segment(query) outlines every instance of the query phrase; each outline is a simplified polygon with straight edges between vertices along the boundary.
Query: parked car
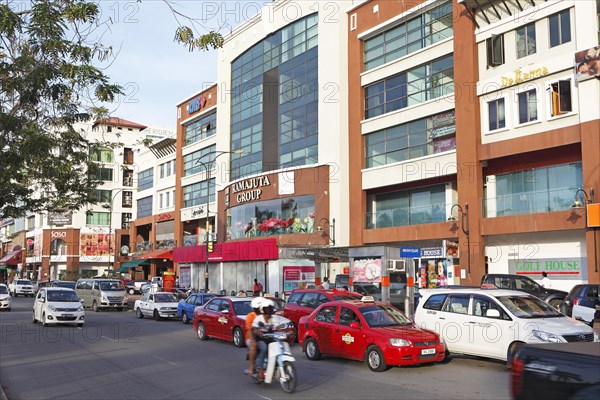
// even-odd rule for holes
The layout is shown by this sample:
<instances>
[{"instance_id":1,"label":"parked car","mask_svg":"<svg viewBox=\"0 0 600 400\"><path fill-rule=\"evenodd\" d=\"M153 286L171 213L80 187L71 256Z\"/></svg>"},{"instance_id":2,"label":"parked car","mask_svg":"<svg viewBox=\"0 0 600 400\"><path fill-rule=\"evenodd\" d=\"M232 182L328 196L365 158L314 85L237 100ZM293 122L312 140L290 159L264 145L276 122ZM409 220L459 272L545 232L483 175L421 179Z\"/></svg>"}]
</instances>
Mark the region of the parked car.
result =
<instances>
[{"instance_id":1,"label":"parked car","mask_svg":"<svg viewBox=\"0 0 600 400\"><path fill-rule=\"evenodd\" d=\"M77 281L75 289L79 297L85 300L86 307L90 307L97 312L104 309L115 309L121 311L128 306L128 299L126 295L125 289L120 280L106 279L82 278Z\"/></svg>"},{"instance_id":2,"label":"parked car","mask_svg":"<svg viewBox=\"0 0 600 400\"><path fill-rule=\"evenodd\" d=\"M15 278L9 285L9 289L10 295L16 297L20 295L33 297L35 293L33 283L29 279L25 279Z\"/></svg>"},{"instance_id":3,"label":"parked car","mask_svg":"<svg viewBox=\"0 0 600 400\"><path fill-rule=\"evenodd\" d=\"M397 366L441 362L445 357L445 347L437 333L419 328L395 307L383 302L377 302L371 297L366 296L361 300L327 302L321 305L308 316L301 316L299 326L299 343L309 360L317 360L324 354L367 362L368 367L373 371L380 372L393 365Z\"/></svg>"},{"instance_id":4,"label":"parked car","mask_svg":"<svg viewBox=\"0 0 600 400\"><path fill-rule=\"evenodd\" d=\"M233 342L236 347L241 347L245 345L245 321L247 314L253 311L250 304L252 297L214 297L208 301L205 305L196 308L194 312L193 326L200 340L205 340L212 337Z\"/></svg>"},{"instance_id":5,"label":"parked car","mask_svg":"<svg viewBox=\"0 0 600 400\"><path fill-rule=\"evenodd\" d=\"M562 343L558 344L548 344L524 345L515 356L512 367L511 376L511 386L513 398L517 400L560 399L597 399L600 395L600 346L596 343Z\"/></svg>"},{"instance_id":6,"label":"parked car","mask_svg":"<svg viewBox=\"0 0 600 400\"><path fill-rule=\"evenodd\" d=\"M482 278L481 285L492 285L499 289L515 290L531 294L543 300L552 306L557 310L559 310L562 303L567 296L567 292L554 289L545 288L530 278L525 276L509 274L485 274Z\"/></svg>"},{"instance_id":7,"label":"parked car","mask_svg":"<svg viewBox=\"0 0 600 400\"><path fill-rule=\"evenodd\" d=\"M126 285L127 294L128 293L132 295L134 294L138 294L142 293L142 286L150 282L150 281L146 280L142 280L140 281L135 281Z\"/></svg>"},{"instance_id":8,"label":"parked car","mask_svg":"<svg viewBox=\"0 0 600 400\"><path fill-rule=\"evenodd\" d=\"M183 323L187 324L193 320L194 315L194 311L196 307L204 305L207 301L215 296L215 294L209 293L193 293L185 299L180 300L177 307L177 316L181 318Z\"/></svg>"},{"instance_id":9,"label":"parked car","mask_svg":"<svg viewBox=\"0 0 600 400\"><path fill-rule=\"evenodd\" d=\"M553 307L536 297L523 292L495 289L421 289L423 297L415 313L415 321L419 326L436 331L443 339L449 352L506 360L509 367L519 347L526 343L559 343L581 341L599 341L590 327L583 323L575 321L556 311Z\"/></svg>"},{"instance_id":10,"label":"parked car","mask_svg":"<svg viewBox=\"0 0 600 400\"><path fill-rule=\"evenodd\" d=\"M49 324L75 324L81 328L85 320L85 314L81 299L73 289L60 287L46 287L39 290L33 305L33 323L41 322L45 327Z\"/></svg>"},{"instance_id":11,"label":"parked car","mask_svg":"<svg viewBox=\"0 0 600 400\"><path fill-rule=\"evenodd\" d=\"M0 284L0 310L12 311L11 310L11 298L7 285L3 284Z\"/></svg>"},{"instance_id":12,"label":"parked car","mask_svg":"<svg viewBox=\"0 0 600 400\"><path fill-rule=\"evenodd\" d=\"M309 315L320 305L331 301L346 300L358 300L362 298L361 294L355 292L351 292L343 289L332 289L328 290L322 289L299 289L293 291L287 299L283 314L284 317L292 321L296 330L296 337L298 337L298 325L301 317Z\"/></svg>"},{"instance_id":13,"label":"parked car","mask_svg":"<svg viewBox=\"0 0 600 400\"><path fill-rule=\"evenodd\" d=\"M50 285L52 287L63 287L73 289L75 289L76 285L76 282L68 281L60 281L56 280L58 281L52 281Z\"/></svg>"},{"instance_id":14,"label":"parked car","mask_svg":"<svg viewBox=\"0 0 600 400\"><path fill-rule=\"evenodd\" d=\"M374 284L370 283L355 282L353 285L353 290L363 296L369 296L373 297L377 301L382 301L382 296L381 289Z\"/></svg>"},{"instance_id":15,"label":"parked car","mask_svg":"<svg viewBox=\"0 0 600 400\"><path fill-rule=\"evenodd\" d=\"M591 325L593 322L597 306L600 306L600 284L581 284L573 287L566 297L561 307L561 312L578 320L581 320Z\"/></svg>"},{"instance_id":16,"label":"parked car","mask_svg":"<svg viewBox=\"0 0 600 400\"><path fill-rule=\"evenodd\" d=\"M134 309L138 318L142 318L145 316L152 316L154 320L158 321L164 318L177 318L178 299L171 293L167 292L146 292L141 298L136 300L134 305Z\"/></svg>"}]
</instances>

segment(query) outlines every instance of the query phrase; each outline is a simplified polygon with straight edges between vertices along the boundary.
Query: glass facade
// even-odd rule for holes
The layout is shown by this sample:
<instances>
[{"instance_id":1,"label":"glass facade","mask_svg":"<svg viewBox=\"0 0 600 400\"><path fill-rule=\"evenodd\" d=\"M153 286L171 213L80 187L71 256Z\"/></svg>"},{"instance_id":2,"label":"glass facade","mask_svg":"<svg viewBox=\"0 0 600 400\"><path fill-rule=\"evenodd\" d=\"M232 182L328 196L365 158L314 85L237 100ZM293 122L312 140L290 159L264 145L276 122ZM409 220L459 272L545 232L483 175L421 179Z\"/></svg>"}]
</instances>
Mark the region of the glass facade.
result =
<instances>
[{"instance_id":1,"label":"glass facade","mask_svg":"<svg viewBox=\"0 0 600 400\"><path fill-rule=\"evenodd\" d=\"M208 185L206 180L183 187L183 208L199 205L204 205L208 203ZM213 177L210 181L210 202L214 202L215 198L215 180Z\"/></svg>"},{"instance_id":2,"label":"glass facade","mask_svg":"<svg viewBox=\"0 0 600 400\"><path fill-rule=\"evenodd\" d=\"M149 196L144 198L137 200L137 218L145 217L147 216L151 216L152 214L152 205L153 197Z\"/></svg>"},{"instance_id":3,"label":"glass facade","mask_svg":"<svg viewBox=\"0 0 600 400\"><path fill-rule=\"evenodd\" d=\"M95 225L108 226L109 224L109 219L110 213L106 212L90 212L90 211L86 213L86 224L89 225Z\"/></svg>"},{"instance_id":4,"label":"glass facade","mask_svg":"<svg viewBox=\"0 0 600 400\"><path fill-rule=\"evenodd\" d=\"M184 161L184 167L183 176L187 176L206 171L210 163L215 160L216 145L211 145L183 157ZM215 167L212 164L211 167Z\"/></svg>"},{"instance_id":5,"label":"glass facade","mask_svg":"<svg viewBox=\"0 0 600 400\"><path fill-rule=\"evenodd\" d=\"M263 201L240 205L228 209L227 232L228 239L238 239L247 237L264 236L279 234L310 233L314 231L315 219L315 201L313 195L306 195Z\"/></svg>"},{"instance_id":6,"label":"glass facade","mask_svg":"<svg viewBox=\"0 0 600 400\"><path fill-rule=\"evenodd\" d=\"M445 184L402 191L367 195L366 229L370 229L423 224L442 222L446 221Z\"/></svg>"},{"instance_id":7,"label":"glass facade","mask_svg":"<svg viewBox=\"0 0 600 400\"><path fill-rule=\"evenodd\" d=\"M138 173L138 190L144 190L149 189L153 187L153 168L150 168L145 170Z\"/></svg>"},{"instance_id":8,"label":"glass facade","mask_svg":"<svg viewBox=\"0 0 600 400\"><path fill-rule=\"evenodd\" d=\"M391 127L365 135L365 166L369 168L398 162L456 149L455 126L455 112L450 111Z\"/></svg>"},{"instance_id":9,"label":"glass facade","mask_svg":"<svg viewBox=\"0 0 600 400\"><path fill-rule=\"evenodd\" d=\"M184 146L194 143L211 136L216 134L216 112L213 112L189 124L184 126Z\"/></svg>"},{"instance_id":10,"label":"glass facade","mask_svg":"<svg viewBox=\"0 0 600 400\"><path fill-rule=\"evenodd\" d=\"M454 92L453 54L449 55L388 78L365 87L365 118L370 118L425 102Z\"/></svg>"},{"instance_id":11,"label":"glass facade","mask_svg":"<svg viewBox=\"0 0 600 400\"><path fill-rule=\"evenodd\" d=\"M569 210L574 202L574 195L578 188L583 186L582 162L570 163L515 172L495 176L497 198L487 198L486 204L495 204L495 216L487 209L486 217L497 216L505 216L549 212Z\"/></svg>"},{"instance_id":12,"label":"glass facade","mask_svg":"<svg viewBox=\"0 0 600 400\"><path fill-rule=\"evenodd\" d=\"M249 49L232 63L231 151L243 150L243 155L232 157L231 180L257 173L264 172L284 167L311 164L317 161L318 66L317 61L317 40L318 14L312 14L281 29Z\"/></svg>"},{"instance_id":13,"label":"glass facade","mask_svg":"<svg viewBox=\"0 0 600 400\"><path fill-rule=\"evenodd\" d=\"M364 71L369 70L422 49L443 40L453 36L452 2L447 2L421 14L374 37L364 40Z\"/></svg>"}]
</instances>

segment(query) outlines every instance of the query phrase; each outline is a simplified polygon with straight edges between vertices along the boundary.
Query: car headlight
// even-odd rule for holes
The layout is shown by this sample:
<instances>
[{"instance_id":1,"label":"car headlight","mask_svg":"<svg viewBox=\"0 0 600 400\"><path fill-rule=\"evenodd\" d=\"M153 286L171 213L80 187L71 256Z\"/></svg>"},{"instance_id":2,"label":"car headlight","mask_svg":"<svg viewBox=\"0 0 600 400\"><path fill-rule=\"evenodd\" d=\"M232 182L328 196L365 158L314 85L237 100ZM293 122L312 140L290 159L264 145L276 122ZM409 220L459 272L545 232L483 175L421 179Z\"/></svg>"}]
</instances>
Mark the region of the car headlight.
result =
<instances>
[{"instance_id":1,"label":"car headlight","mask_svg":"<svg viewBox=\"0 0 600 400\"><path fill-rule=\"evenodd\" d=\"M390 338L389 341L392 346L399 347L411 346L411 342L403 339L397 338Z\"/></svg>"},{"instance_id":2,"label":"car headlight","mask_svg":"<svg viewBox=\"0 0 600 400\"><path fill-rule=\"evenodd\" d=\"M600 338L596 332L594 332L594 342L599 342L600 340Z\"/></svg>"},{"instance_id":3,"label":"car headlight","mask_svg":"<svg viewBox=\"0 0 600 400\"><path fill-rule=\"evenodd\" d=\"M565 339L558 335L542 331L534 330L532 332L533 336L543 342L554 343L565 343L566 341Z\"/></svg>"},{"instance_id":4,"label":"car headlight","mask_svg":"<svg viewBox=\"0 0 600 400\"><path fill-rule=\"evenodd\" d=\"M53 311L57 311L56 310L55 306L51 305L49 305L48 308L49 310L55 312Z\"/></svg>"},{"instance_id":5,"label":"car headlight","mask_svg":"<svg viewBox=\"0 0 600 400\"><path fill-rule=\"evenodd\" d=\"M77 312L78 310L79 312L84 311L84 307L81 305L77 308Z\"/></svg>"},{"instance_id":6,"label":"car headlight","mask_svg":"<svg viewBox=\"0 0 600 400\"><path fill-rule=\"evenodd\" d=\"M107 296L104 294L102 294L102 301L107 302L108 300Z\"/></svg>"}]
</instances>

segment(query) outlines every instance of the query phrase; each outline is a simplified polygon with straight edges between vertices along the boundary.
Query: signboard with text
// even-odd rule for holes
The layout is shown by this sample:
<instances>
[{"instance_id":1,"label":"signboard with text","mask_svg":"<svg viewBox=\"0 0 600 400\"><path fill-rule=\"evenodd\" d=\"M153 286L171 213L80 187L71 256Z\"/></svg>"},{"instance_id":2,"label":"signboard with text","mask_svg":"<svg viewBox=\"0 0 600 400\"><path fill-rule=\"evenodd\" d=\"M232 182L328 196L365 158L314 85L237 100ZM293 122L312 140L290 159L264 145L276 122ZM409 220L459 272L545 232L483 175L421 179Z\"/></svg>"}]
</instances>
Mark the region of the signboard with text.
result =
<instances>
[{"instance_id":1,"label":"signboard with text","mask_svg":"<svg viewBox=\"0 0 600 400\"><path fill-rule=\"evenodd\" d=\"M525 259L523 260L508 260L509 273L519 275L525 275L535 279L541 279L543 272L547 272L549 278L554 277L558 279L575 280L586 279L587 263L587 258L567 258L557 257L555 258Z\"/></svg>"}]
</instances>

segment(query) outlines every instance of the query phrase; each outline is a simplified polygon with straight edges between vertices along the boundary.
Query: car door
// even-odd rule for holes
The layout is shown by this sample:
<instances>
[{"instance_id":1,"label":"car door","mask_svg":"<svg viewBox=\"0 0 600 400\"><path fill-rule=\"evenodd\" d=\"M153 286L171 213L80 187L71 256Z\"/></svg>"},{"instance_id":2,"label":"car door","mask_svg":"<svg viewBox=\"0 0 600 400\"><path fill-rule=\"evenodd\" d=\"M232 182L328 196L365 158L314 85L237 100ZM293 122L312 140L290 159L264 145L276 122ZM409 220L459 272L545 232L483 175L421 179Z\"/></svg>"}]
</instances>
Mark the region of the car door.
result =
<instances>
[{"instance_id":1,"label":"car door","mask_svg":"<svg viewBox=\"0 0 600 400\"><path fill-rule=\"evenodd\" d=\"M317 342L321 353L338 355L334 350L335 348L333 342L337 339L336 330L337 330L335 322L337 310L337 306L325 306L319 310L313 319L314 329L317 335Z\"/></svg>"},{"instance_id":2,"label":"car door","mask_svg":"<svg viewBox=\"0 0 600 400\"><path fill-rule=\"evenodd\" d=\"M366 349L366 335L363 334L362 330L366 325L362 323L355 311L350 308L341 306L336 326L334 339L332 342L335 354L339 354L343 357L353 359L363 359ZM351 322L356 322L359 324L359 328L350 327Z\"/></svg>"},{"instance_id":3,"label":"car door","mask_svg":"<svg viewBox=\"0 0 600 400\"><path fill-rule=\"evenodd\" d=\"M208 302L204 308L203 317L202 319L204 323L206 330L206 335L211 336L219 336L221 329L218 322L217 322L219 314L219 309L222 303L222 299L215 298Z\"/></svg>"},{"instance_id":4,"label":"car door","mask_svg":"<svg viewBox=\"0 0 600 400\"><path fill-rule=\"evenodd\" d=\"M38 293L35 300L33 308L34 315L34 319L38 320L39 322L41 319L42 311L46 298L46 291L47 290L43 289L38 291Z\"/></svg>"},{"instance_id":5,"label":"car door","mask_svg":"<svg viewBox=\"0 0 600 400\"><path fill-rule=\"evenodd\" d=\"M469 306L471 294L466 293L450 293L447 297L441 309L438 313L438 321L441 329L438 332L445 342L449 351L460 353L468 353L474 339L472 336L470 326Z\"/></svg>"},{"instance_id":6,"label":"car door","mask_svg":"<svg viewBox=\"0 0 600 400\"><path fill-rule=\"evenodd\" d=\"M476 355L481 356L502 359L506 354L506 350L514 338L514 327L511 328L512 320L493 297L481 294L474 294L472 298L472 304L468 326L469 334L473 339L472 343L469 347L469 351Z\"/></svg>"},{"instance_id":7,"label":"car door","mask_svg":"<svg viewBox=\"0 0 600 400\"><path fill-rule=\"evenodd\" d=\"M149 300L151 296L151 293L146 293L140 298L139 307L143 315L149 315L148 312L148 308Z\"/></svg>"},{"instance_id":8,"label":"car door","mask_svg":"<svg viewBox=\"0 0 600 400\"><path fill-rule=\"evenodd\" d=\"M573 299L573 310L572 315L574 318L583 320L589 323L593 321L596 310L596 306L600 304L599 289L599 285L586 285L579 292L578 296Z\"/></svg>"},{"instance_id":9,"label":"car door","mask_svg":"<svg viewBox=\"0 0 600 400\"><path fill-rule=\"evenodd\" d=\"M199 297L197 294L191 294L186 300L183 304L183 309L181 314L186 313L190 319L193 318L193 313L195 309L197 301L198 301Z\"/></svg>"},{"instance_id":10,"label":"car door","mask_svg":"<svg viewBox=\"0 0 600 400\"><path fill-rule=\"evenodd\" d=\"M225 340L232 340L232 332L235 325L234 317L234 313L232 305L229 299L221 299L221 302L219 306L219 315L217 320L218 324L219 332L219 337Z\"/></svg>"}]
</instances>

